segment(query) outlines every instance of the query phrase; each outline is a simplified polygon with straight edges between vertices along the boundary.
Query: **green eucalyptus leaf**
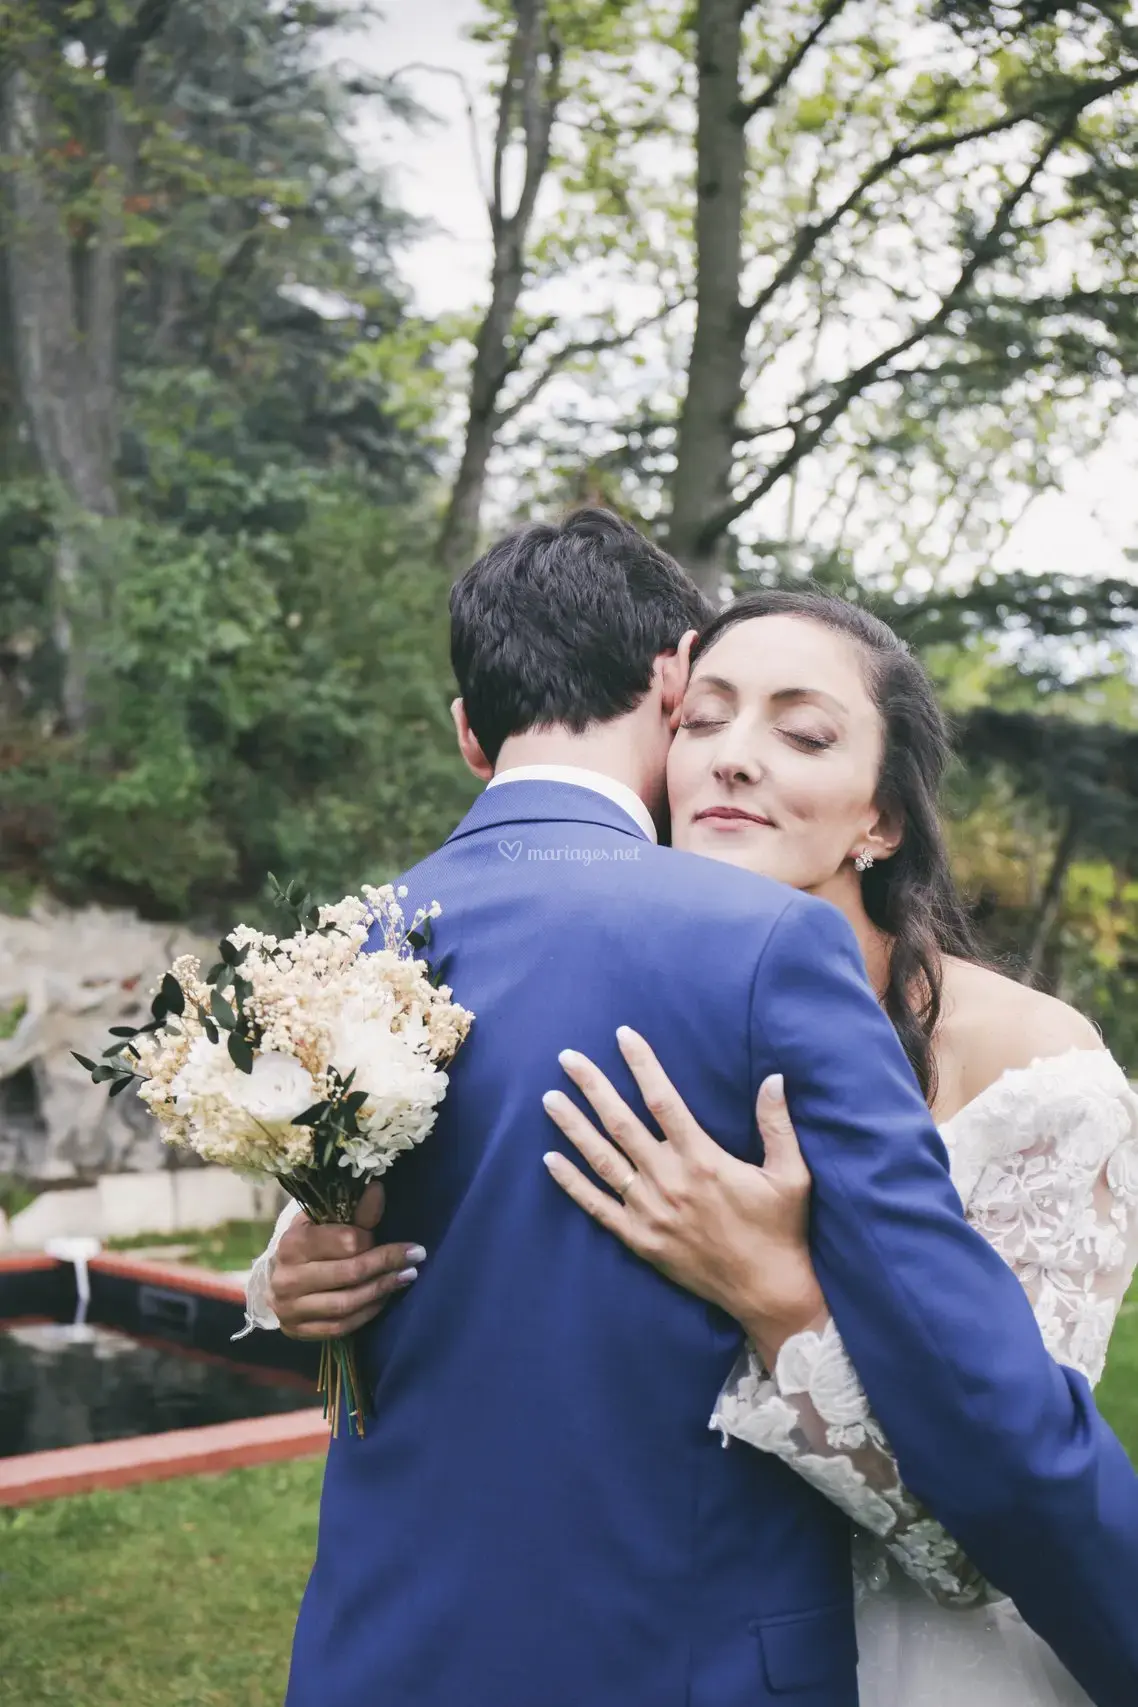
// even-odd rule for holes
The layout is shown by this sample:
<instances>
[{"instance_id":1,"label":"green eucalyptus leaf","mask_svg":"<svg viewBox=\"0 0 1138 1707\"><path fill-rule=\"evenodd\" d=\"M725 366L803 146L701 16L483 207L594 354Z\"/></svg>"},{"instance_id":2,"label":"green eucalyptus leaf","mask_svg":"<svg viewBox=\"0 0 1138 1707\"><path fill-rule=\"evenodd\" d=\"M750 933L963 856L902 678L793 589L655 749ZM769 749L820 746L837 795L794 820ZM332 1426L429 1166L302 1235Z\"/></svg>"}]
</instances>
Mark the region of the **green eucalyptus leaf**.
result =
<instances>
[{"instance_id":1,"label":"green eucalyptus leaf","mask_svg":"<svg viewBox=\"0 0 1138 1707\"><path fill-rule=\"evenodd\" d=\"M203 1029L207 1038L211 1044L216 1045L219 1041L219 1035L218 1028L208 1016L203 1018Z\"/></svg>"},{"instance_id":2,"label":"green eucalyptus leaf","mask_svg":"<svg viewBox=\"0 0 1138 1707\"><path fill-rule=\"evenodd\" d=\"M239 1033L235 1031L231 1031L228 1037L228 1051L235 1066L243 1073L251 1074L254 1061L253 1049L246 1039Z\"/></svg>"},{"instance_id":3,"label":"green eucalyptus leaf","mask_svg":"<svg viewBox=\"0 0 1138 1707\"><path fill-rule=\"evenodd\" d=\"M322 1119L329 1109L329 1103L325 1100L313 1105L294 1118L291 1123L295 1126L314 1126Z\"/></svg>"},{"instance_id":4,"label":"green eucalyptus leaf","mask_svg":"<svg viewBox=\"0 0 1138 1707\"><path fill-rule=\"evenodd\" d=\"M90 1073L97 1071L97 1063L75 1051L71 1051L73 1058Z\"/></svg>"},{"instance_id":5,"label":"green eucalyptus leaf","mask_svg":"<svg viewBox=\"0 0 1138 1707\"><path fill-rule=\"evenodd\" d=\"M210 1009L212 1018L216 1021L218 1026L227 1031L233 1031L236 1026L236 1016L232 1007L221 993L215 989L211 996Z\"/></svg>"},{"instance_id":6,"label":"green eucalyptus leaf","mask_svg":"<svg viewBox=\"0 0 1138 1707\"><path fill-rule=\"evenodd\" d=\"M167 1013L180 1016L185 1012L185 995L178 981L171 972L167 972L163 979L160 993Z\"/></svg>"},{"instance_id":7,"label":"green eucalyptus leaf","mask_svg":"<svg viewBox=\"0 0 1138 1707\"><path fill-rule=\"evenodd\" d=\"M111 1088L109 1094L111 1098L117 1097L125 1091L133 1082L133 1075L119 1079Z\"/></svg>"}]
</instances>

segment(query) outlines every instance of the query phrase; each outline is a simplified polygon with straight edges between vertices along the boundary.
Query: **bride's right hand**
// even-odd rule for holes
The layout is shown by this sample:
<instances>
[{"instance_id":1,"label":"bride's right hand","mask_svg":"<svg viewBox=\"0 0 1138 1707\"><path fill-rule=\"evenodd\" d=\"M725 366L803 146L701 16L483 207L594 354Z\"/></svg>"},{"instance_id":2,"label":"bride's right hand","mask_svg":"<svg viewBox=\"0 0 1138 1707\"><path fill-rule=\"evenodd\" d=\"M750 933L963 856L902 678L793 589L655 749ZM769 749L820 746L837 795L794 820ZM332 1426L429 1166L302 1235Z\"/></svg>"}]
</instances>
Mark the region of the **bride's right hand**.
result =
<instances>
[{"instance_id":1,"label":"bride's right hand","mask_svg":"<svg viewBox=\"0 0 1138 1707\"><path fill-rule=\"evenodd\" d=\"M373 1231L382 1216L384 1204L383 1186L376 1181L365 1190L352 1225L316 1224L300 1213L284 1232L275 1253L268 1299L286 1336L301 1340L319 1340L346 1336L376 1317L393 1294L413 1284L426 1253L420 1246L401 1244L375 1245Z\"/></svg>"},{"instance_id":2,"label":"bride's right hand","mask_svg":"<svg viewBox=\"0 0 1138 1707\"><path fill-rule=\"evenodd\" d=\"M740 1322L769 1368L787 1337L826 1321L826 1307L815 1275L808 1240L808 1209L812 1180L798 1143L779 1076L771 1076L760 1090L756 1115L766 1154L763 1165L751 1164L719 1146L695 1119L642 1036L622 1027L617 1043L664 1138L662 1143L647 1128L594 1063L570 1050L560 1056L561 1065L593 1108L609 1137L605 1138L569 1098L556 1091L544 1098L548 1115L615 1196L601 1190L558 1151L543 1158L553 1178L582 1209L670 1279L727 1311Z\"/></svg>"}]
</instances>

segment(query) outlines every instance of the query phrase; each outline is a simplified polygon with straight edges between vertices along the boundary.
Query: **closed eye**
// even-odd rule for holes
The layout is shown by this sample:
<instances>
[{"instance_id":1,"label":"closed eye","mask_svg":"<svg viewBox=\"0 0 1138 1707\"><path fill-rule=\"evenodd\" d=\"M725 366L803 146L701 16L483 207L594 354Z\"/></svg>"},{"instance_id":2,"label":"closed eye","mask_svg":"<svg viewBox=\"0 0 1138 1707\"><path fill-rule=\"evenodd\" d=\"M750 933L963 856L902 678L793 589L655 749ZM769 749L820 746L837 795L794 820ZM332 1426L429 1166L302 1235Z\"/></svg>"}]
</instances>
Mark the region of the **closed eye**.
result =
<instances>
[{"instance_id":1,"label":"closed eye","mask_svg":"<svg viewBox=\"0 0 1138 1707\"><path fill-rule=\"evenodd\" d=\"M828 739L812 737L795 731L781 730L782 735L807 750L818 752L829 748L833 743Z\"/></svg>"},{"instance_id":2,"label":"closed eye","mask_svg":"<svg viewBox=\"0 0 1138 1707\"><path fill-rule=\"evenodd\" d=\"M685 730L694 731L708 730L718 728L724 725L725 720L721 719L699 718L689 718L681 721L680 728Z\"/></svg>"}]
</instances>

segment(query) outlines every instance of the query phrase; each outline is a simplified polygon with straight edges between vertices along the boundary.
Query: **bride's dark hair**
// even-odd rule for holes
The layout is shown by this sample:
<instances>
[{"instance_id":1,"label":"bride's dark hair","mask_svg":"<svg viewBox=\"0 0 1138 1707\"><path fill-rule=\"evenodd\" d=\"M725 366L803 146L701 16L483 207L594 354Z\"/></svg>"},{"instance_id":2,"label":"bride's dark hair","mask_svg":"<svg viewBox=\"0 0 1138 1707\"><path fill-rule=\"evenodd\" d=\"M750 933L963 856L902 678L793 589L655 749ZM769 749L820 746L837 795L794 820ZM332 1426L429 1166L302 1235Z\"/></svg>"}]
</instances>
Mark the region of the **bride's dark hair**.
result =
<instances>
[{"instance_id":1,"label":"bride's dark hair","mask_svg":"<svg viewBox=\"0 0 1138 1707\"><path fill-rule=\"evenodd\" d=\"M865 609L815 589L798 591L769 589L744 595L717 615L702 631L692 649L692 665L727 631L742 622L777 614L804 618L848 637L859 646L865 660L867 685L882 720L885 740L875 802L898 819L903 837L896 852L861 875L863 900L871 922L892 938L888 984L882 1000L930 1105L937 1089L932 1039L941 1013L944 954L979 962L981 957L967 913L952 878L937 801L940 787L952 751L947 725L926 672L892 628Z\"/></svg>"}]
</instances>

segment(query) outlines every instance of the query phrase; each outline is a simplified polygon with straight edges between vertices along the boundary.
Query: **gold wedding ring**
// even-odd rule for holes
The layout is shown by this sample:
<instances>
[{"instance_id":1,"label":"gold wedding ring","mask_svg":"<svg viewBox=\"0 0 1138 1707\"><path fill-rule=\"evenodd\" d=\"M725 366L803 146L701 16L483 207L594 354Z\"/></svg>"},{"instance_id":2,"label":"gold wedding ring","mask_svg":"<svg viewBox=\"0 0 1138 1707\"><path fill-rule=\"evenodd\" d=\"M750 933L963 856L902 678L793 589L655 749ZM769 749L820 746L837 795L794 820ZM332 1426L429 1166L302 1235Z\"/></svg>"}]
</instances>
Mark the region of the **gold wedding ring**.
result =
<instances>
[{"instance_id":1,"label":"gold wedding ring","mask_svg":"<svg viewBox=\"0 0 1138 1707\"><path fill-rule=\"evenodd\" d=\"M627 1199L628 1193L638 1176L638 1171L634 1166L630 1171L624 1184L618 1188L618 1195L623 1199Z\"/></svg>"}]
</instances>

